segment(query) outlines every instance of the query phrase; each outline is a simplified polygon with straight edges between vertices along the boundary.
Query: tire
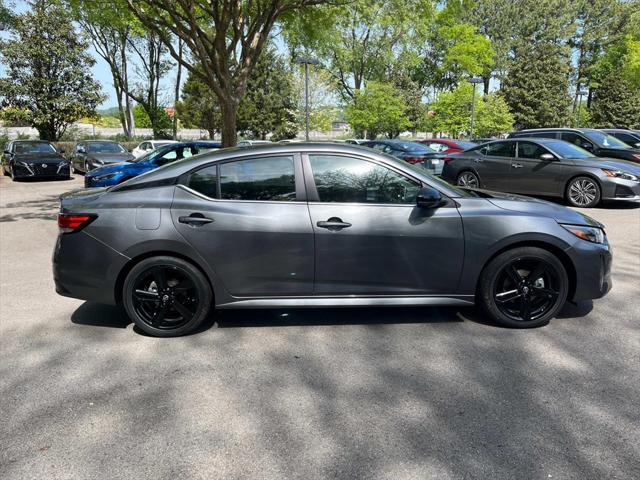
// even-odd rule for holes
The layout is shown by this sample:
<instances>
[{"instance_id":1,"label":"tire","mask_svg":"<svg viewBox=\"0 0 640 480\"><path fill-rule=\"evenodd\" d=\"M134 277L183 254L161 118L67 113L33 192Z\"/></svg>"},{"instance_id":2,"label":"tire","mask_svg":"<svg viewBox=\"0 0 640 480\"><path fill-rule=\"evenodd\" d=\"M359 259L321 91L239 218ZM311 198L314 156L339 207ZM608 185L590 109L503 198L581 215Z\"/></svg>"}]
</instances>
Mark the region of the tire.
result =
<instances>
[{"instance_id":1,"label":"tire","mask_svg":"<svg viewBox=\"0 0 640 480\"><path fill-rule=\"evenodd\" d=\"M458 176L456 180L456 185L458 186L472 188L480 188L480 181L478 176L474 172L470 171L462 171Z\"/></svg>"},{"instance_id":2,"label":"tire","mask_svg":"<svg viewBox=\"0 0 640 480\"><path fill-rule=\"evenodd\" d=\"M591 208L597 206L601 200L601 190L597 181L590 177L584 176L578 176L580 177L573 178L567 185L565 193L566 200L571 206L585 208Z\"/></svg>"},{"instance_id":3,"label":"tire","mask_svg":"<svg viewBox=\"0 0 640 480\"><path fill-rule=\"evenodd\" d=\"M554 317L563 306L567 299L569 282L567 273L561 261L553 254L546 250L535 247L522 247L506 251L491 260L484 269L481 275L478 292L479 302L487 314L497 323L503 326L514 328L530 328L545 325ZM530 275L537 277L529 280Z\"/></svg>"},{"instance_id":4,"label":"tire","mask_svg":"<svg viewBox=\"0 0 640 480\"><path fill-rule=\"evenodd\" d=\"M70 177L71 179L72 175L78 173L75 168L75 164L72 162L70 162Z\"/></svg>"},{"instance_id":5,"label":"tire","mask_svg":"<svg viewBox=\"0 0 640 480\"><path fill-rule=\"evenodd\" d=\"M4 176L10 176L9 172L6 170L5 166L2 166L2 172Z\"/></svg>"},{"instance_id":6,"label":"tire","mask_svg":"<svg viewBox=\"0 0 640 480\"><path fill-rule=\"evenodd\" d=\"M185 335L197 329L209 313L213 298L212 290L206 278L200 270L190 263L178 258L167 256L146 258L134 266L127 276L124 282L122 296L125 310L136 326L149 335L159 337L171 337ZM192 316L185 315L185 311Z\"/></svg>"},{"instance_id":7,"label":"tire","mask_svg":"<svg viewBox=\"0 0 640 480\"><path fill-rule=\"evenodd\" d=\"M88 162L86 160L84 163L84 174L88 173L90 171Z\"/></svg>"},{"instance_id":8,"label":"tire","mask_svg":"<svg viewBox=\"0 0 640 480\"><path fill-rule=\"evenodd\" d=\"M10 166L10 175L11 179L13 182L17 182L19 179L15 176L15 172L14 171L13 166Z\"/></svg>"}]
</instances>

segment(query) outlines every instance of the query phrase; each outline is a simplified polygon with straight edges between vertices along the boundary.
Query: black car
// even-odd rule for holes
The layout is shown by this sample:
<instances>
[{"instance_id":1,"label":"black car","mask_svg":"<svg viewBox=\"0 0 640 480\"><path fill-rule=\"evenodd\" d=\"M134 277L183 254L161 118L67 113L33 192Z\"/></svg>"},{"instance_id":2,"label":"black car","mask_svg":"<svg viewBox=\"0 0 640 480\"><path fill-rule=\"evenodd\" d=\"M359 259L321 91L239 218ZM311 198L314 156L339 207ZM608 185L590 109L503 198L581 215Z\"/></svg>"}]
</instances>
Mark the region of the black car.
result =
<instances>
[{"instance_id":1,"label":"black car","mask_svg":"<svg viewBox=\"0 0 640 480\"><path fill-rule=\"evenodd\" d=\"M71 171L69 163L62 155L63 151L58 152L51 142L36 140L15 140L9 142L5 147L2 158L2 169L4 175L10 175L13 181L21 179L34 178L70 178Z\"/></svg>"},{"instance_id":2,"label":"black car","mask_svg":"<svg viewBox=\"0 0 640 480\"><path fill-rule=\"evenodd\" d=\"M591 152L595 155L599 157L613 158L632 161L640 163L640 149L631 147L621 140L600 130L584 128L577 129L565 128L549 128L547 129L529 129L511 133L507 138L518 138L522 137L535 138L553 138L563 140L578 146Z\"/></svg>"},{"instance_id":3,"label":"black car","mask_svg":"<svg viewBox=\"0 0 640 480\"><path fill-rule=\"evenodd\" d=\"M447 156L442 178L456 185L473 188L483 188L520 194L564 197L571 205L581 207L594 207L604 200L640 202L640 165L629 161L596 157L590 152L562 140L537 138L517 138L491 142L460 153Z\"/></svg>"},{"instance_id":4,"label":"black car","mask_svg":"<svg viewBox=\"0 0 640 480\"><path fill-rule=\"evenodd\" d=\"M391 140L373 140L361 144L361 145L381 151L412 164L420 164L429 171L434 174L439 175L442 169L442 155L427 146L415 141Z\"/></svg>"},{"instance_id":5,"label":"black car","mask_svg":"<svg viewBox=\"0 0 640 480\"><path fill-rule=\"evenodd\" d=\"M602 129L602 131L617 138L622 141L634 148L640 148L640 130L618 129Z\"/></svg>"},{"instance_id":6,"label":"black car","mask_svg":"<svg viewBox=\"0 0 640 480\"><path fill-rule=\"evenodd\" d=\"M211 309L447 305L461 307L480 303L491 318L509 327L532 327L545 324L569 301L600 298L611 289L611 253L603 225L576 211L544 201L498 193L477 192L455 187L411 164L371 149L327 142L278 144L248 148L229 148L176 161L112 187L77 190L62 196L58 223L60 230L53 256L53 275L58 294L108 304L122 304L139 329L158 336L181 335L195 330Z\"/></svg>"},{"instance_id":7,"label":"black car","mask_svg":"<svg viewBox=\"0 0 640 480\"><path fill-rule=\"evenodd\" d=\"M79 142L75 147L71 159L71 164L73 171L78 172L86 173L94 169L107 165L129 161L136 157L121 145L115 141L97 140Z\"/></svg>"}]
</instances>

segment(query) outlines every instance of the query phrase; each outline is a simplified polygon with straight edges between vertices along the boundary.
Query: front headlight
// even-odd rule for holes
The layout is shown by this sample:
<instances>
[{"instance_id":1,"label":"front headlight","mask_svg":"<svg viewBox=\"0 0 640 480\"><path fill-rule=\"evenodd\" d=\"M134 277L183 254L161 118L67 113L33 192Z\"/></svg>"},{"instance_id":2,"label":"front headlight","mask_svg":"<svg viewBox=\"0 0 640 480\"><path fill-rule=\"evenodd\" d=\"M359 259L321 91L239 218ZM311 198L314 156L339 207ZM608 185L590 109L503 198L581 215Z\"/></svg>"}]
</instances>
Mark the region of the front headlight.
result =
<instances>
[{"instance_id":1,"label":"front headlight","mask_svg":"<svg viewBox=\"0 0 640 480\"><path fill-rule=\"evenodd\" d=\"M622 178L621 179L636 181L636 182L640 181L640 179L638 176L625 172L618 170L601 169L608 177Z\"/></svg>"},{"instance_id":2,"label":"front headlight","mask_svg":"<svg viewBox=\"0 0 640 480\"><path fill-rule=\"evenodd\" d=\"M93 177L94 180L107 180L112 178L116 176L118 174L116 173L108 173L110 174L106 174Z\"/></svg>"},{"instance_id":3,"label":"front headlight","mask_svg":"<svg viewBox=\"0 0 640 480\"><path fill-rule=\"evenodd\" d=\"M593 243L602 244L605 242L605 232L601 228L585 226L567 225L562 224L562 227L574 235L579 238Z\"/></svg>"}]
</instances>

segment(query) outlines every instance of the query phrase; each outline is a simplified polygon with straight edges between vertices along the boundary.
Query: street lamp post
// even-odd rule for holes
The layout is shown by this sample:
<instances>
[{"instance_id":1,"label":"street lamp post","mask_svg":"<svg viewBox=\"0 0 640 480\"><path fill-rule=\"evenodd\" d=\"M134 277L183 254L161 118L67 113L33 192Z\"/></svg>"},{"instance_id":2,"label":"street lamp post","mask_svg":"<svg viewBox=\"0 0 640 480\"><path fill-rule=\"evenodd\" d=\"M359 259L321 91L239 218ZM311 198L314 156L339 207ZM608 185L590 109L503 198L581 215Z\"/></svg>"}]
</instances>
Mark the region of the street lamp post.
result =
<instances>
[{"instance_id":1,"label":"street lamp post","mask_svg":"<svg viewBox=\"0 0 640 480\"><path fill-rule=\"evenodd\" d=\"M304 65L305 73L305 137L306 141L309 141L309 90L308 86L309 82L308 69L310 64L313 65L317 65L320 63L318 59L311 57L297 56L293 62Z\"/></svg>"},{"instance_id":2,"label":"street lamp post","mask_svg":"<svg viewBox=\"0 0 640 480\"><path fill-rule=\"evenodd\" d=\"M582 99L583 95L588 95L588 91L584 90L578 90L577 95L578 93L578 106L576 124L576 128L580 128L581 115L581 111Z\"/></svg>"},{"instance_id":3,"label":"street lamp post","mask_svg":"<svg viewBox=\"0 0 640 480\"><path fill-rule=\"evenodd\" d=\"M483 79L480 77L472 77L467 81L473 85L472 102L471 116L470 131L470 139L473 139L473 134L475 115L475 105L476 87L478 83L483 83Z\"/></svg>"}]
</instances>

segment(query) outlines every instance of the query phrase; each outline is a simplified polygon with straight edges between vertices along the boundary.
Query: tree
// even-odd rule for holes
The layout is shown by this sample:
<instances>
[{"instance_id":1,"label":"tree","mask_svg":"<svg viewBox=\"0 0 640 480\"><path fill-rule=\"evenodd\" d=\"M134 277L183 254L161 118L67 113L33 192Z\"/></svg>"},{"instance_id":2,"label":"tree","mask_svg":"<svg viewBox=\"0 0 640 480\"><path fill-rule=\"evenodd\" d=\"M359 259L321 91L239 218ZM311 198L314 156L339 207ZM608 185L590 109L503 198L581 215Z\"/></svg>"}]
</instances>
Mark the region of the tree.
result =
<instances>
[{"instance_id":1,"label":"tree","mask_svg":"<svg viewBox=\"0 0 640 480\"><path fill-rule=\"evenodd\" d=\"M294 137L297 133L295 96L292 76L282 60L273 49L267 48L260 57L251 77L248 81L246 93L239 106L237 123L238 131L249 132L253 137L264 139L268 133L275 132L288 138Z\"/></svg>"},{"instance_id":2,"label":"tree","mask_svg":"<svg viewBox=\"0 0 640 480\"><path fill-rule=\"evenodd\" d=\"M518 47L516 55L502 84L502 92L507 103L514 115L516 128L557 127L566 125L569 121L571 100L568 93L570 68L568 55L563 48L550 43Z\"/></svg>"},{"instance_id":3,"label":"tree","mask_svg":"<svg viewBox=\"0 0 640 480\"><path fill-rule=\"evenodd\" d=\"M222 141L224 146L233 146L236 142L236 124L238 108L245 93L248 81L276 23L283 15L309 6L329 3L330 0L274 0L267 2L255 2L248 0L221 0L214 2L207 0L126 0L132 12L148 28L156 34L176 60L210 87L216 95L220 104L222 119ZM191 58L178 55L172 34L183 41L185 46L191 52Z\"/></svg>"},{"instance_id":4,"label":"tree","mask_svg":"<svg viewBox=\"0 0 640 480\"><path fill-rule=\"evenodd\" d=\"M5 30L11 24L13 19L13 15L11 11L7 5L5 5L4 0L0 0L0 31Z\"/></svg>"},{"instance_id":5,"label":"tree","mask_svg":"<svg viewBox=\"0 0 640 480\"><path fill-rule=\"evenodd\" d=\"M356 131L366 131L367 137L374 140L379 133L384 133L390 138L394 138L411 125L406 113L407 107L404 97L389 84L371 81L363 91L357 93L354 103L346 108L346 119Z\"/></svg>"},{"instance_id":6,"label":"tree","mask_svg":"<svg viewBox=\"0 0 640 480\"><path fill-rule=\"evenodd\" d=\"M474 134L478 137L495 137L501 134L513 130L514 118L507 104L502 96L497 93L491 93L482 96L480 101L477 106L474 128Z\"/></svg>"},{"instance_id":7,"label":"tree","mask_svg":"<svg viewBox=\"0 0 640 480\"><path fill-rule=\"evenodd\" d=\"M189 72L185 83L182 90L182 100L176 104L177 114L186 128L198 128L207 131L210 139L214 138L216 133L220 132L222 119L218 99L212 90L202 81L200 77Z\"/></svg>"},{"instance_id":8,"label":"tree","mask_svg":"<svg viewBox=\"0 0 640 480\"><path fill-rule=\"evenodd\" d=\"M133 114L137 128L153 128L153 124L145 108L141 105L136 105L133 109ZM172 121L168 114L162 107L158 107L155 117L156 117L156 124L159 129L164 132L168 131L172 126Z\"/></svg>"},{"instance_id":9,"label":"tree","mask_svg":"<svg viewBox=\"0 0 640 480\"><path fill-rule=\"evenodd\" d=\"M54 0L34 0L31 11L16 17L12 35L9 39L0 41L0 57L5 66L7 77L0 79L0 95L3 99L3 105L27 110L29 123L38 130L41 139L56 141L63 135L69 125L80 118L93 115L97 106L103 101L100 86L92 77L89 70L95 61L87 52L88 45L74 29L70 22L60 22L68 13Z\"/></svg>"},{"instance_id":10,"label":"tree","mask_svg":"<svg viewBox=\"0 0 640 480\"><path fill-rule=\"evenodd\" d=\"M614 71L605 78L594 93L590 111L591 123L594 127L601 128L613 127L618 128L640 128L640 91L632 86L626 79Z\"/></svg>"}]
</instances>

